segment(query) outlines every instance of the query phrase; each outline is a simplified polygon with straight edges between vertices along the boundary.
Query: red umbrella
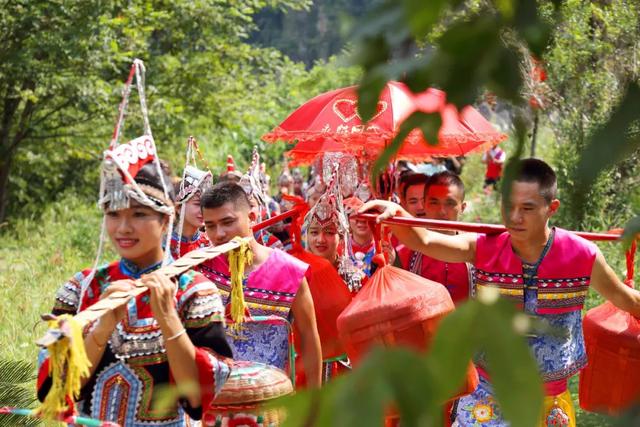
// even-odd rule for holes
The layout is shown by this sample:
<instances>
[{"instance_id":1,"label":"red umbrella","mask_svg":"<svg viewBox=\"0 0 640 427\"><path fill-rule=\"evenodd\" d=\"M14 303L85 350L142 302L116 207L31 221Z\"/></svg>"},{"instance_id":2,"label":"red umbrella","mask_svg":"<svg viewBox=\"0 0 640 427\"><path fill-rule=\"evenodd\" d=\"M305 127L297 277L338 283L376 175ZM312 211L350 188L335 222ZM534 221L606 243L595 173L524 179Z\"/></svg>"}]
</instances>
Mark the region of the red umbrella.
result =
<instances>
[{"instance_id":1,"label":"red umbrella","mask_svg":"<svg viewBox=\"0 0 640 427\"><path fill-rule=\"evenodd\" d=\"M278 126L263 136L264 141L273 142L278 140L289 141L301 141L323 137L329 137L352 148L358 149L375 141L383 143L392 139L395 135L401 123L412 113L416 110L414 96L405 84L398 82L389 82L382 91L378 103L377 111L373 118L367 123L363 123L357 110L357 87L353 86L332 91L322 94L310 100L296 110Z\"/></svg>"},{"instance_id":2,"label":"red umbrella","mask_svg":"<svg viewBox=\"0 0 640 427\"><path fill-rule=\"evenodd\" d=\"M378 156L397 133L402 122L416 111L431 113L438 111L441 115L442 125L438 135L438 144L433 146L427 143L421 131L417 129L411 132L397 154L395 158L416 161L427 160L432 156L462 155L483 148L487 144L504 140L506 136L498 131L472 107L465 107L459 115L455 106L446 103L446 93L436 89L429 89L417 95L413 94L404 83L390 81L381 92L376 115L367 123L363 123L357 111L357 95L355 86L340 89L317 96L300 107L272 131L262 136L265 141L273 142L279 140L300 142L286 154L296 164L309 164L317 154L334 151L349 152L372 159Z\"/></svg>"}]
</instances>

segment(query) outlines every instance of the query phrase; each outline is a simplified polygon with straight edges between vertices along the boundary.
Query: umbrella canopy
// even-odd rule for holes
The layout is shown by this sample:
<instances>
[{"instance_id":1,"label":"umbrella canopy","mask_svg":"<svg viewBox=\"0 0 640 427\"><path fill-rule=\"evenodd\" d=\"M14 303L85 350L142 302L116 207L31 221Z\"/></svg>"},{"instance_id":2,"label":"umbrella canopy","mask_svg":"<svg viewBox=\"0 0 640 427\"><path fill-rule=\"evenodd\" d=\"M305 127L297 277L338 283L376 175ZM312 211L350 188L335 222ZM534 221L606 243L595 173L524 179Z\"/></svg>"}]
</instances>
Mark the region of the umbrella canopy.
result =
<instances>
[{"instance_id":1,"label":"umbrella canopy","mask_svg":"<svg viewBox=\"0 0 640 427\"><path fill-rule=\"evenodd\" d=\"M349 147L355 145L356 151L367 143L375 142L383 143L392 139L395 135L401 123L416 110L414 96L407 86L399 82L388 82L380 96L374 117L368 123L363 123L357 109L357 87L353 86L335 90L320 95L307 102L297 109L278 126L263 136L264 141L273 142L280 140L293 142L314 139L321 137L329 137Z\"/></svg>"},{"instance_id":2,"label":"umbrella canopy","mask_svg":"<svg viewBox=\"0 0 640 427\"><path fill-rule=\"evenodd\" d=\"M277 127L263 136L264 141L273 142L280 140L299 143L286 154L293 164L311 164L316 155L326 152L349 152L368 159L375 159L396 135L402 122L416 111L441 114L442 124L438 134L437 145L429 145L421 131L416 129L410 133L396 155L397 159L416 161L428 160L433 156L458 156L483 149L485 145L504 140L507 136L497 131L474 107L467 106L459 113L454 105L446 103L446 94L442 91L431 88L417 95L412 93L406 85L400 82L388 82L380 95L376 114L369 122L363 123L357 111L357 87L353 86L328 92L312 99L297 109Z\"/></svg>"}]
</instances>

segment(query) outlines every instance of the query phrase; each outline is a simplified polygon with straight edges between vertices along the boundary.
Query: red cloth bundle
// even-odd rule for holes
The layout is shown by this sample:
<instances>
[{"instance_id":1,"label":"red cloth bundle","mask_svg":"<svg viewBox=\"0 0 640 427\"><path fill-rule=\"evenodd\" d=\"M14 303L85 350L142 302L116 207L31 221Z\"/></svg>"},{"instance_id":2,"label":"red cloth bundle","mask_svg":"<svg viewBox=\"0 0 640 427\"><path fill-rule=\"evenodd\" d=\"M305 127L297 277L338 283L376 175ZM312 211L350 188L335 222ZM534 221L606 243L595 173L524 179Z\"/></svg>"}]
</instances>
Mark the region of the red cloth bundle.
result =
<instances>
[{"instance_id":1,"label":"red cloth bundle","mask_svg":"<svg viewBox=\"0 0 640 427\"><path fill-rule=\"evenodd\" d=\"M348 354L354 366L360 362L372 346L379 344L390 346L405 346L422 351L427 350L440 320L454 309L454 305L449 294L443 285L390 265L386 265L378 269L339 317L337 327ZM470 363L467 375L467 382L461 395L469 393L475 389L478 379L476 369Z\"/></svg>"},{"instance_id":2,"label":"red cloth bundle","mask_svg":"<svg viewBox=\"0 0 640 427\"><path fill-rule=\"evenodd\" d=\"M614 414L619 413L636 403L640 397L640 320L630 314L619 309L609 302L605 303L588 311L583 320L583 327L588 359L588 366L580 372L579 395L580 405L584 410Z\"/></svg>"}]
</instances>

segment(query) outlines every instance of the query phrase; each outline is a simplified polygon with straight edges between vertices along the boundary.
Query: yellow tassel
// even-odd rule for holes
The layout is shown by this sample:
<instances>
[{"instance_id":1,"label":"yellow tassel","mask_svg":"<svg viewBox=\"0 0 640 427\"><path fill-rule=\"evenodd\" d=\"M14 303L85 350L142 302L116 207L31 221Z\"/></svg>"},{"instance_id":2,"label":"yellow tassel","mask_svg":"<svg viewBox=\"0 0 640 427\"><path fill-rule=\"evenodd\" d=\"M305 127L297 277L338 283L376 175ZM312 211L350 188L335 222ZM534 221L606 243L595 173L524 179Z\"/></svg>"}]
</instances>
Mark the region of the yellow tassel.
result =
<instances>
[{"instance_id":1,"label":"yellow tassel","mask_svg":"<svg viewBox=\"0 0 640 427\"><path fill-rule=\"evenodd\" d=\"M253 263L253 254L247 241L242 241L240 247L231 251L228 253L231 281L230 312L233 323L232 328L236 330L240 328L245 316L246 304L244 299L243 282L245 266Z\"/></svg>"},{"instance_id":2,"label":"yellow tassel","mask_svg":"<svg viewBox=\"0 0 640 427\"><path fill-rule=\"evenodd\" d=\"M42 417L46 419L55 419L62 413L70 409L67 403L66 396L70 397L74 401L78 399L80 394L82 379L89 376L91 364L86 354L81 326L71 315L60 315L57 319L48 321L48 328L53 329L59 329L65 332L64 336L47 347L49 355L49 373L52 378L52 385L46 398L38 410Z\"/></svg>"}]
</instances>

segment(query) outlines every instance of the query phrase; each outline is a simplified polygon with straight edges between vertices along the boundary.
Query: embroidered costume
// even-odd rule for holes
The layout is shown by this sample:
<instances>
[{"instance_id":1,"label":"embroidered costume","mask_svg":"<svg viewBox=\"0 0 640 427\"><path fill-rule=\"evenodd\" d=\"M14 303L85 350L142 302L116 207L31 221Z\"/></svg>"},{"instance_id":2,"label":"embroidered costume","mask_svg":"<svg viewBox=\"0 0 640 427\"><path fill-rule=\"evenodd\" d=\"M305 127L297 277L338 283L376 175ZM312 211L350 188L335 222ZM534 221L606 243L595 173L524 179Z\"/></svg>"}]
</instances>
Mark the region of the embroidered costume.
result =
<instances>
[{"instance_id":1,"label":"embroidered costume","mask_svg":"<svg viewBox=\"0 0 640 427\"><path fill-rule=\"evenodd\" d=\"M165 338L153 314L148 293L139 295L128 302L126 315L115 326L92 375L80 390L77 408L90 417L133 427L156 425L163 426L189 426L189 418L201 419L202 408L209 405L230 374L228 358L232 354L224 336L224 313L220 295L215 285L195 271L188 271L175 278L175 307L187 335L195 347L194 361L197 366L201 400L201 406L195 409L185 399L177 402L171 407L159 409L152 406L157 389L174 383L164 345ZM144 96L144 66L140 60L135 60L126 85L113 138L102 162L99 203L106 214L129 208L131 200L166 217L168 228L164 247L168 249L175 209L172 199L172 189L166 181L150 129ZM111 283L119 280L136 279L173 261L168 250L164 250L164 260L144 269L125 259L97 268L105 235L106 216L94 267L76 274L58 290L53 311L54 315L79 313L96 303ZM144 125L144 135L124 144L118 142L134 73L136 77ZM47 350L42 350L39 360L39 369L37 386L39 399L43 401L48 394L56 398L59 390L52 387ZM154 169L158 177L158 182L148 175L138 173L146 167ZM83 331L84 337L92 332L99 321L87 324Z\"/></svg>"},{"instance_id":2,"label":"embroidered costume","mask_svg":"<svg viewBox=\"0 0 640 427\"><path fill-rule=\"evenodd\" d=\"M349 247L349 257L354 264L366 277L370 277L373 273L373 263L372 261L375 254L375 244L373 241L364 245L358 245L350 236Z\"/></svg>"},{"instance_id":3,"label":"embroidered costume","mask_svg":"<svg viewBox=\"0 0 640 427\"><path fill-rule=\"evenodd\" d=\"M235 359L265 363L286 370L289 366L289 329L284 321L288 322L292 321L291 310L296 294L308 268L307 264L281 251L273 250L266 261L255 270L249 273L243 286L245 302L251 316L273 316L283 319L282 323L271 322L263 323L244 322L238 331L227 326L227 337L231 345ZM229 265L226 256L220 256L200 265L200 271L217 285L220 291L224 305L228 307L231 291Z\"/></svg>"},{"instance_id":4,"label":"embroidered costume","mask_svg":"<svg viewBox=\"0 0 640 427\"><path fill-rule=\"evenodd\" d=\"M260 164L260 157L256 147L254 147L251 165L245 174L240 178L239 185L242 187L250 201L257 205L257 211L258 221L262 221L270 217L272 211L270 204L272 201L268 194L267 188L263 187L266 180L266 176ZM285 250L284 244L274 234L264 229L254 233L255 240L263 245L274 249Z\"/></svg>"},{"instance_id":5,"label":"embroidered costume","mask_svg":"<svg viewBox=\"0 0 640 427\"><path fill-rule=\"evenodd\" d=\"M350 240L349 233L348 206L347 200L343 200L342 195L341 177L338 174L339 164L335 164L325 192L308 212L305 217L303 228L305 234L313 222L323 227L330 224L334 225L340 237L340 242L338 246L338 255L337 264L338 272L345 282L351 292L356 292L361 288L363 279L366 277L362 268L357 266L353 253L347 245ZM325 175L329 166L325 165Z\"/></svg>"},{"instance_id":6,"label":"embroidered costume","mask_svg":"<svg viewBox=\"0 0 640 427\"><path fill-rule=\"evenodd\" d=\"M586 365L587 359L582 329L581 312L588 290L592 268L598 251L595 245L563 229L553 228L548 242L538 262L534 264L525 264L513 251L510 238L507 232L494 236L480 235L477 241L475 271L476 288L493 287L498 289L501 295L515 302L528 314L538 316L547 321L556 333L529 337L529 345L536 360L545 384L548 400L559 403L551 406L545 414L547 420L555 421L567 418L568 424L541 424L575 426L575 418L572 407L568 409L561 404L567 391L567 380ZM457 410L458 426L470 426L479 421L473 414L472 408L479 402L486 401L491 394L482 354L476 360L479 372L485 381L473 394L460 399ZM497 415L482 426L504 426L504 421Z\"/></svg>"},{"instance_id":7,"label":"embroidered costume","mask_svg":"<svg viewBox=\"0 0 640 427\"><path fill-rule=\"evenodd\" d=\"M171 253L173 258L177 259L192 251L211 246L211 243L206 234L198 229L192 237L179 236L176 232L172 234L171 243Z\"/></svg>"},{"instance_id":8,"label":"embroidered costume","mask_svg":"<svg viewBox=\"0 0 640 427\"><path fill-rule=\"evenodd\" d=\"M196 361L202 396L202 408L192 408L185 399L164 411L152 407L153 394L159 387L173 383L164 345L164 339L152 312L148 294L139 296L128 303L126 317L118 324L111 337L94 374L82 389L78 410L91 417L128 426L188 426L188 418L200 419L203 407L208 405L227 379L230 369L226 358L219 354L230 356L230 350L225 340L223 330L224 313L220 295L215 286L202 275L193 271L188 271L177 278L176 307L188 335L196 348ZM102 293L114 280L135 279L160 267L161 263L141 271L132 263L123 259L97 269L81 300L82 283L91 275L91 270L86 270L75 275L57 291L53 314L74 314L85 309L98 301ZM38 394L42 399L47 394L51 384L46 350L43 350L39 361ZM85 327L85 334L89 332L94 325Z\"/></svg>"}]
</instances>

